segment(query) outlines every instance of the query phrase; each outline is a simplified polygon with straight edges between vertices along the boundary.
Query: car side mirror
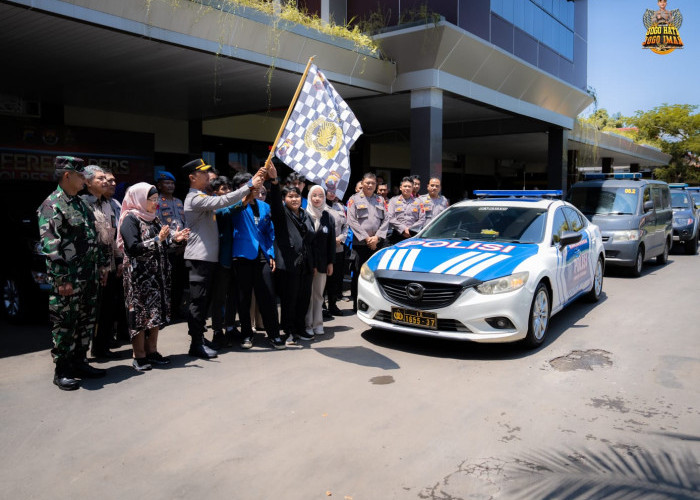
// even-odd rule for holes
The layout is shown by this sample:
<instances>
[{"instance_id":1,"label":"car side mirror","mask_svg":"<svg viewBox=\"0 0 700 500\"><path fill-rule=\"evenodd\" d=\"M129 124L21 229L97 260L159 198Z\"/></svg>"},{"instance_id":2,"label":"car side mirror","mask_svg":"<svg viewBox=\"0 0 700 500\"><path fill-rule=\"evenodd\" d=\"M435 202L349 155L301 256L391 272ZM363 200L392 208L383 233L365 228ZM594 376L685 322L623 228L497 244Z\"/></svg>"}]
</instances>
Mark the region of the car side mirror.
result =
<instances>
[{"instance_id":1,"label":"car side mirror","mask_svg":"<svg viewBox=\"0 0 700 500\"><path fill-rule=\"evenodd\" d=\"M583 234L579 232L569 231L565 231L561 236L559 241L559 245L560 249L565 247L579 242L583 238Z\"/></svg>"},{"instance_id":2,"label":"car side mirror","mask_svg":"<svg viewBox=\"0 0 700 500\"><path fill-rule=\"evenodd\" d=\"M654 206L653 201L645 201L643 207L645 212L649 212L653 210Z\"/></svg>"}]
</instances>

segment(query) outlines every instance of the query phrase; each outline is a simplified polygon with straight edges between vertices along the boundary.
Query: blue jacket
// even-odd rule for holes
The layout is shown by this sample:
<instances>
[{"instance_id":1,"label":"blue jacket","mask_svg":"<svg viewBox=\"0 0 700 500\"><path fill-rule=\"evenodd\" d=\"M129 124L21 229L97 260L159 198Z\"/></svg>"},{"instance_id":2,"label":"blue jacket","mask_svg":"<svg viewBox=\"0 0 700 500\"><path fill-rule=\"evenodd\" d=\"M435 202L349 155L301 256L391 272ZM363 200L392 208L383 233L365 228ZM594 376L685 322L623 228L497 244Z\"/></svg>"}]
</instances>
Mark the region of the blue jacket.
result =
<instances>
[{"instance_id":1,"label":"blue jacket","mask_svg":"<svg viewBox=\"0 0 700 500\"><path fill-rule=\"evenodd\" d=\"M274 246L274 229L271 216L270 205L257 199L257 204L259 211L259 220L256 227L253 209L248 204L244 208L240 206L233 207L231 210L233 225L233 245L232 258L240 257L251 260L256 260L260 248L267 259L275 259Z\"/></svg>"}]
</instances>

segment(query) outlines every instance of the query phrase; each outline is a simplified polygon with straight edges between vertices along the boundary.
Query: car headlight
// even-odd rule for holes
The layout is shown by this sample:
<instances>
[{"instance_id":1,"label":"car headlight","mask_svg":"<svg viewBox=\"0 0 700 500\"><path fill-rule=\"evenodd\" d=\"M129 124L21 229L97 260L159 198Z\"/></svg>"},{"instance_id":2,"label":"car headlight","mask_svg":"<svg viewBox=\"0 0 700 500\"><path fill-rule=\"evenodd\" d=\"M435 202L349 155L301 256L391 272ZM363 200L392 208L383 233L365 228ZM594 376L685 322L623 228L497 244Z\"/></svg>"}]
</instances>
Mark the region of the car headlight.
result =
<instances>
[{"instance_id":1,"label":"car headlight","mask_svg":"<svg viewBox=\"0 0 700 500\"><path fill-rule=\"evenodd\" d=\"M642 230L636 229L638 230L632 230L612 231L612 242L620 242L633 241L640 240L643 234Z\"/></svg>"},{"instance_id":2,"label":"car headlight","mask_svg":"<svg viewBox=\"0 0 700 500\"><path fill-rule=\"evenodd\" d=\"M486 294L496 294L514 291L524 286L528 280L529 274L528 272L519 272L508 276L484 282L476 287L476 289L479 293Z\"/></svg>"},{"instance_id":3,"label":"car headlight","mask_svg":"<svg viewBox=\"0 0 700 500\"><path fill-rule=\"evenodd\" d=\"M367 264L368 263L364 263L361 268L360 273L360 277L365 280L371 283L373 283L375 280L374 274Z\"/></svg>"},{"instance_id":4,"label":"car headlight","mask_svg":"<svg viewBox=\"0 0 700 500\"><path fill-rule=\"evenodd\" d=\"M691 218L680 217L678 218L674 218L674 221L675 225L680 226L688 226L693 224L694 220Z\"/></svg>"}]
</instances>

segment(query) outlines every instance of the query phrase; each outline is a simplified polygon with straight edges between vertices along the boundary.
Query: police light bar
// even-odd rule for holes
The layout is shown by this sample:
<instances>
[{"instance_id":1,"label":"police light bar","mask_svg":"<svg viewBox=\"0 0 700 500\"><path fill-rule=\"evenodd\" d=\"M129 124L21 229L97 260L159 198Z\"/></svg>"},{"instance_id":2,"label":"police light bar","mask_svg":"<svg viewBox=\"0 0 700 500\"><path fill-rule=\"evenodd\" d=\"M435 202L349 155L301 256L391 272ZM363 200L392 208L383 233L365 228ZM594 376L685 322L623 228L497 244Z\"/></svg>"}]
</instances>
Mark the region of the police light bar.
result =
<instances>
[{"instance_id":1,"label":"police light bar","mask_svg":"<svg viewBox=\"0 0 700 500\"><path fill-rule=\"evenodd\" d=\"M692 187L689 187L685 188L686 190L691 191L700 191L700 187L696 186Z\"/></svg>"},{"instance_id":2,"label":"police light bar","mask_svg":"<svg viewBox=\"0 0 700 500\"><path fill-rule=\"evenodd\" d=\"M686 183L669 183L669 188L679 189L683 189L688 188L688 184Z\"/></svg>"},{"instance_id":3,"label":"police light bar","mask_svg":"<svg viewBox=\"0 0 700 500\"><path fill-rule=\"evenodd\" d=\"M626 172L624 173L584 173L583 176L584 180L609 179L630 179L637 180L642 178L642 173L638 172L632 173Z\"/></svg>"},{"instance_id":4,"label":"police light bar","mask_svg":"<svg viewBox=\"0 0 700 500\"><path fill-rule=\"evenodd\" d=\"M479 198L511 197L540 198L545 198L562 197L562 190L476 190L472 193Z\"/></svg>"}]
</instances>

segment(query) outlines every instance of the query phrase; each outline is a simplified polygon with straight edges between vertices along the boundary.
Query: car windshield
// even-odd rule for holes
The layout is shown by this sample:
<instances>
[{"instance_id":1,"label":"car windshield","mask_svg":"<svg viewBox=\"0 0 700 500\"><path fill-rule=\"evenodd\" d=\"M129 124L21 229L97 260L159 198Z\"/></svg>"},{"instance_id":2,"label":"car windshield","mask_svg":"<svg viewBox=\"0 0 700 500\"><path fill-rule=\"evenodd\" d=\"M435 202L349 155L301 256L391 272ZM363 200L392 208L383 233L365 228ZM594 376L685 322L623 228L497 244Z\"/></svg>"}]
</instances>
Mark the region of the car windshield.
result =
<instances>
[{"instance_id":1,"label":"car windshield","mask_svg":"<svg viewBox=\"0 0 700 500\"><path fill-rule=\"evenodd\" d=\"M587 216L594 215L615 215L634 214L640 189L636 187L612 187L590 186L581 186L572 188L568 200Z\"/></svg>"},{"instance_id":2,"label":"car windshield","mask_svg":"<svg viewBox=\"0 0 700 500\"><path fill-rule=\"evenodd\" d=\"M687 209L689 204L689 199L686 193L680 192L675 192L671 191L671 200L672 208L680 208Z\"/></svg>"},{"instance_id":3,"label":"car windshield","mask_svg":"<svg viewBox=\"0 0 700 500\"><path fill-rule=\"evenodd\" d=\"M539 243L543 241L546 218L546 209L542 208L475 205L467 206L452 207L444 212L433 224L420 234L420 238L439 239L491 240L524 243Z\"/></svg>"}]
</instances>

